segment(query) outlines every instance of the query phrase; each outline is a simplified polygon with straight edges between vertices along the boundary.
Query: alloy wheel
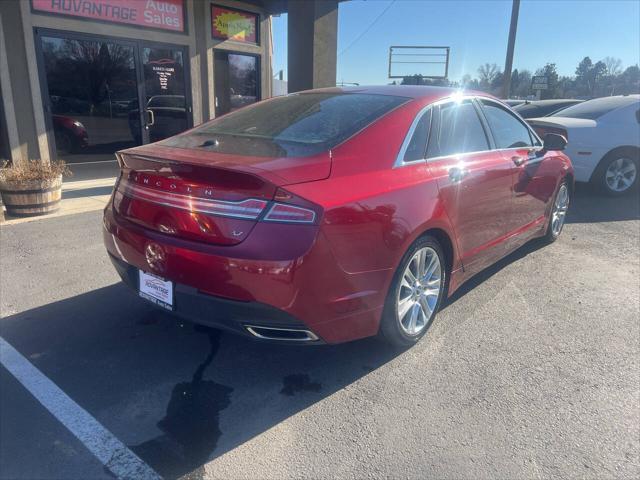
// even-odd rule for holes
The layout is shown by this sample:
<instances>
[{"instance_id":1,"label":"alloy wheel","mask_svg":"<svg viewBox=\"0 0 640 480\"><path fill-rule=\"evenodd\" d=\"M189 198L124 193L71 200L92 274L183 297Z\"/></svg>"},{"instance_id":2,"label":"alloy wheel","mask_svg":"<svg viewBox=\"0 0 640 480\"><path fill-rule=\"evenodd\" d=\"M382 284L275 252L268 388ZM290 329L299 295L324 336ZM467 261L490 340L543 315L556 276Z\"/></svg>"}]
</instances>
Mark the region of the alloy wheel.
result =
<instances>
[{"instance_id":1,"label":"alloy wheel","mask_svg":"<svg viewBox=\"0 0 640 480\"><path fill-rule=\"evenodd\" d=\"M416 336L427 326L434 312L441 292L442 269L439 257L435 250L429 247L425 247L417 250L407 265L403 274L396 301L397 317L403 331L410 336Z\"/></svg>"},{"instance_id":2,"label":"alloy wheel","mask_svg":"<svg viewBox=\"0 0 640 480\"><path fill-rule=\"evenodd\" d=\"M569 204L569 196L566 184L562 184L556 196L552 213L552 221L551 226L553 235L558 236L562 230Z\"/></svg>"},{"instance_id":3,"label":"alloy wheel","mask_svg":"<svg viewBox=\"0 0 640 480\"><path fill-rule=\"evenodd\" d=\"M610 163L605 173L605 180L607 188L614 192L623 192L630 188L634 183L637 173L637 168L635 162L628 158L618 158Z\"/></svg>"}]
</instances>

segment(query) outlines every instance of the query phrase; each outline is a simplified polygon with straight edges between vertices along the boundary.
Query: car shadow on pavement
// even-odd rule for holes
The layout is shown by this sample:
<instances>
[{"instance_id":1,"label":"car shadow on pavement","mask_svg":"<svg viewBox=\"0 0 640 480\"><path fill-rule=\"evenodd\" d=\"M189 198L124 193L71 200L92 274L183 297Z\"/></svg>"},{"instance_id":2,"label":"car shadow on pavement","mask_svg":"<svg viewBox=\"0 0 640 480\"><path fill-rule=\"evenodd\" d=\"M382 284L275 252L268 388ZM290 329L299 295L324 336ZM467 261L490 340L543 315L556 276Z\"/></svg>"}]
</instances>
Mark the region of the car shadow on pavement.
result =
<instances>
[{"instance_id":1,"label":"car shadow on pavement","mask_svg":"<svg viewBox=\"0 0 640 480\"><path fill-rule=\"evenodd\" d=\"M640 193L636 191L624 196L615 198L605 196L595 191L590 185L576 184L576 190L567 217L566 223L589 223L640 220ZM530 241L494 264L483 270L464 283L445 303L444 307L453 304L467 293L474 289L510 264L542 248L547 245L543 239L539 238Z\"/></svg>"},{"instance_id":2,"label":"car shadow on pavement","mask_svg":"<svg viewBox=\"0 0 640 480\"><path fill-rule=\"evenodd\" d=\"M72 398L165 478L200 477L205 463L227 452L370 373L402 353L372 338L341 345L298 346L260 343L234 335L185 323L145 303L120 283L3 318L0 334Z\"/></svg>"},{"instance_id":3,"label":"car shadow on pavement","mask_svg":"<svg viewBox=\"0 0 640 480\"><path fill-rule=\"evenodd\" d=\"M497 273L514 262L548 245L542 238L536 238L528 242L519 248L490 266L476 274L460 286L444 303L443 308L456 302L469 292L476 288Z\"/></svg>"},{"instance_id":4,"label":"car shadow on pavement","mask_svg":"<svg viewBox=\"0 0 640 480\"><path fill-rule=\"evenodd\" d=\"M636 220L640 219L640 192L637 188L628 194L620 197L609 197L595 190L591 185L583 184L576 184L576 189L567 217L567 223L590 223L603 222Z\"/></svg>"}]
</instances>

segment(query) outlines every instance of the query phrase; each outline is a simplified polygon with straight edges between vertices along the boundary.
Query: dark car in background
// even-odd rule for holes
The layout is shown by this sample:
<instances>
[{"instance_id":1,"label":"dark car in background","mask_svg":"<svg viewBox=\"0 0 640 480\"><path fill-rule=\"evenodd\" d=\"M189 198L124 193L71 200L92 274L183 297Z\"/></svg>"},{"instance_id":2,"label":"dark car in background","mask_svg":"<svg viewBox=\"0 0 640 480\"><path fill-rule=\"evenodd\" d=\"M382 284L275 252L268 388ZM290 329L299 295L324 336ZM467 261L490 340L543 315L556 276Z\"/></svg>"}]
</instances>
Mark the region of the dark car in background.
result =
<instances>
[{"instance_id":1,"label":"dark car in background","mask_svg":"<svg viewBox=\"0 0 640 480\"><path fill-rule=\"evenodd\" d=\"M581 103L584 100L572 99L549 99L547 100L540 100L526 101L513 107L524 119L548 116L565 108Z\"/></svg>"},{"instance_id":2,"label":"dark car in background","mask_svg":"<svg viewBox=\"0 0 640 480\"><path fill-rule=\"evenodd\" d=\"M505 99L507 100L503 100L503 102L512 108L513 108L518 105L520 105L526 102L527 102L527 100L521 99Z\"/></svg>"}]
</instances>

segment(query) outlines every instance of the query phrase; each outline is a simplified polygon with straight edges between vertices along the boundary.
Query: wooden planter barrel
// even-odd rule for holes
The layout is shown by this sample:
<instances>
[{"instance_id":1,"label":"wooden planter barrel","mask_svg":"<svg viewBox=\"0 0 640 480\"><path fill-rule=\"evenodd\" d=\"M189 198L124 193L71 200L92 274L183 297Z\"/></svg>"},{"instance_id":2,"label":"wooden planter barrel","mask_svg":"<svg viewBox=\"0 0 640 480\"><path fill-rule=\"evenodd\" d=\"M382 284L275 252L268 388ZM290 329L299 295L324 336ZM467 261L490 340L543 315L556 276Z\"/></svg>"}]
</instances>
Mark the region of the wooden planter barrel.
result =
<instances>
[{"instance_id":1,"label":"wooden planter barrel","mask_svg":"<svg viewBox=\"0 0 640 480\"><path fill-rule=\"evenodd\" d=\"M16 182L6 181L0 181L0 193L8 215L15 216L32 216L41 215L53 212L59 209L61 197L62 183L62 174L58 177L50 180L36 180Z\"/></svg>"}]
</instances>

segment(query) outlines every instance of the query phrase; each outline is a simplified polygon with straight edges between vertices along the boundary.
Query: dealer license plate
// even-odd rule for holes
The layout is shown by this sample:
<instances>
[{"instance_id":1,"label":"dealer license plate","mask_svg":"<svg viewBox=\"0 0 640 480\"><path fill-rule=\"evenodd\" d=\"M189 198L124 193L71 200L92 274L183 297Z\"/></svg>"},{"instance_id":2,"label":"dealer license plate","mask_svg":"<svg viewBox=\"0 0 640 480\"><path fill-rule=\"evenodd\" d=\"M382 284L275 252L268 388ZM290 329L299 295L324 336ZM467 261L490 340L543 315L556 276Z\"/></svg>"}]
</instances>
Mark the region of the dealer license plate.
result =
<instances>
[{"instance_id":1,"label":"dealer license plate","mask_svg":"<svg viewBox=\"0 0 640 480\"><path fill-rule=\"evenodd\" d=\"M139 270L139 296L169 310L173 310L173 282L165 280L155 275L144 272Z\"/></svg>"}]
</instances>

